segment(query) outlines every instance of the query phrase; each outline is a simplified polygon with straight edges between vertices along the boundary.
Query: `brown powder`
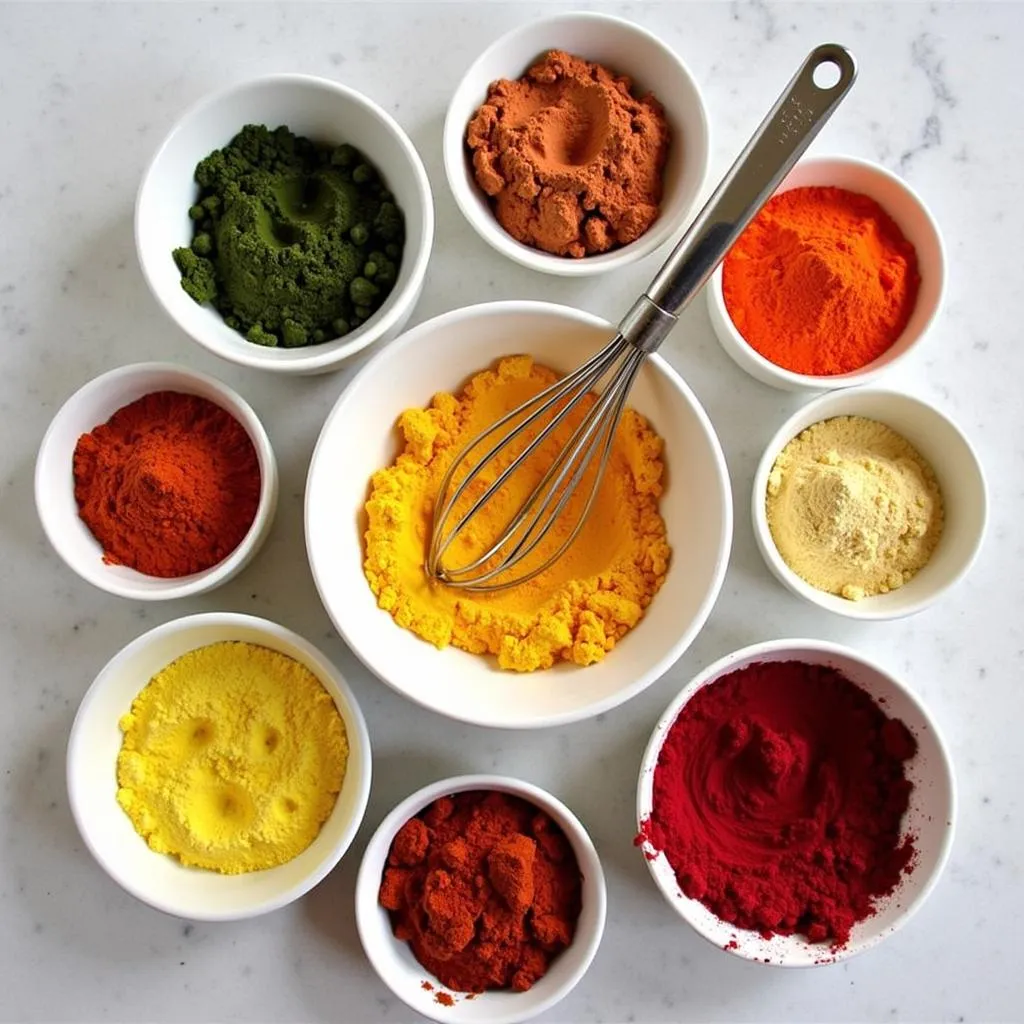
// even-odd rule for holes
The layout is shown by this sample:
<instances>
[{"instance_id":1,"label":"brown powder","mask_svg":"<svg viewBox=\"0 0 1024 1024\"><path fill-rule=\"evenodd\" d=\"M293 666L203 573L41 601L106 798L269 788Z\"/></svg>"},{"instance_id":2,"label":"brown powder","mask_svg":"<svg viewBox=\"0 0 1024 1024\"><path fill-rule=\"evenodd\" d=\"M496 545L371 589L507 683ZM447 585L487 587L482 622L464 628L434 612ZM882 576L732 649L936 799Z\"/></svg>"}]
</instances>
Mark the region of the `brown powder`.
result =
<instances>
[{"instance_id":1,"label":"brown powder","mask_svg":"<svg viewBox=\"0 0 1024 1024\"><path fill-rule=\"evenodd\" d=\"M521 243L558 255L578 258L603 252L634 241L647 231L658 216L670 132L661 104L651 95L634 98L631 80L597 64L555 49L517 81L503 80L491 84L487 99L468 124L467 137L477 183L492 200L497 219L504 229Z\"/></svg>"}]
</instances>

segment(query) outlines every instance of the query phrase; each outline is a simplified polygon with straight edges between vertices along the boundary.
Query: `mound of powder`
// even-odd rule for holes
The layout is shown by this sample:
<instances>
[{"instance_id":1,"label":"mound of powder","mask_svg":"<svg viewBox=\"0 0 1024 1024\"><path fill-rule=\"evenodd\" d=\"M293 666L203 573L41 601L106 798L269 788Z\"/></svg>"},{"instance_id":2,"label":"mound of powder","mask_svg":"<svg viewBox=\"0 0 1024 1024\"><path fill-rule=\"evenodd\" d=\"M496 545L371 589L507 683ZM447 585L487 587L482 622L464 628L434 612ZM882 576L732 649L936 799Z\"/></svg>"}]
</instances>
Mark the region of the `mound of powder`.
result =
<instances>
[{"instance_id":1,"label":"mound of powder","mask_svg":"<svg viewBox=\"0 0 1024 1024\"><path fill-rule=\"evenodd\" d=\"M853 600L890 592L910 580L930 559L940 539L944 521L942 496L932 468L905 438L883 423L857 416L827 419L806 429L780 453L769 477L766 499L767 521L777 548L790 568L815 588Z\"/></svg>"},{"instance_id":2,"label":"mound of powder","mask_svg":"<svg viewBox=\"0 0 1024 1024\"><path fill-rule=\"evenodd\" d=\"M582 878L573 847L558 825L540 809L518 797L494 791L469 791L439 798L401 827L392 843L379 892L379 903L388 911L396 939L408 942L417 961L447 987L460 992L481 992L491 989L527 991L546 974L553 961L572 943L582 904Z\"/></svg>"},{"instance_id":3,"label":"mound of powder","mask_svg":"<svg viewBox=\"0 0 1024 1024\"><path fill-rule=\"evenodd\" d=\"M311 845L333 810L346 773L349 749L345 725L331 696L311 669L280 652L245 642L223 641L189 651L159 671L138 694L118 724L125 737L117 759L117 800L151 850L174 857L183 865L232 875L268 869L290 861Z\"/></svg>"},{"instance_id":4,"label":"mound of powder","mask_svg":"<svg viewBox=\"0 0 1024 1024\"><path fill-rule=\"evenodd\" d=\"M698 900L722 920L767 936L797 933L837 948L845 944L855 923L873 914L882 898L893 892L915 863L914 835L901 829L913 787L905 768L917 751L916 739L901 720L889 717L870 695L833 668L792 661L750 664L700 689L684 707L666 737L654 774L653 809L638 838L652 857L663 851L686 897Z\"/></svg>"},{"instance_id":5,"label":"mound of powder","mask_svg":"<svg viewBox=\"0 0 1024 1024\"><path fill-rule=\"evenodd\" d=\"M670 130L659 102L651 94L635 99L631 80L596 64L555 49L517 81L499 80L491 85L487 99L468 124L467 137L477 183L492 200L501 227L520 242L557 255L577 258L600 253L633 242L647 231L658 216L664 169L670 142Z\"/></svg>"},{"instance_id":6,"label":"mound of powder","mask_svg":"<svg viewBox=\"0 0 1024 1024\"><path fill-rule=\"evenodd\" d=\"M431 533L435 500L442 480L465 443L559 379L554 371L521 354L500 360L495 368L478 372L458 394L438 393L428 409L408 408L397 422L404 445L394 464L373 474L366 506L364 573L379 604L400 625L441 649L451 644L470 653L495 655L500 668L518 671L545 669L562 660L585 667L601 660L641 618L665 579L670 557L666 526L657 508L663 485L662 440L635 410L624 410L596 500L578 536L560 558L530 580L492 593L465 591L428 579L423 568ZM486 552L537 484L596 399L588 394L469 522L449 551L456 565L466 564ZM564 511L518 571L524 574L544 563L563 544L581 513L594 476L585 473ZM485 468L488 480L507 468L542 426L537 423ZM451 515L455 522L481 493L482 478L458 500Z\"/></svg>"}]
</instances>

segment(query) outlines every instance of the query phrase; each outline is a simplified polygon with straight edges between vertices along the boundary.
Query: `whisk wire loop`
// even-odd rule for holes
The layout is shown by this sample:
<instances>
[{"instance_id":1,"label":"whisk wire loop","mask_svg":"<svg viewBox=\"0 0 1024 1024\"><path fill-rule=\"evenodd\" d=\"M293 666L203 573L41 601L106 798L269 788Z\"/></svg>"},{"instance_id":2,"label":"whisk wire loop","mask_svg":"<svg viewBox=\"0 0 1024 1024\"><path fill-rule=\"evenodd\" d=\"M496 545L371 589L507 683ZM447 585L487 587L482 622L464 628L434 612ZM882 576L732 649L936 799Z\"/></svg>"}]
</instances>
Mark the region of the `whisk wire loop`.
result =
<instances>
[{"instance_id":1,"label":"whisk wire loop","mask_svg":"<svg viewBox=\"0 0 1024 1024\"><path fill-rule=\"evenodd\" d=\"M527 431L532 424L572 393L584 394L592 390L620 356L624 340L618 337L570 374L553 384L516 409L501 418L462 449L453 460L442 481L435 507L434 519L435 524L426 566L428 573L458 586L455 577L472 570L494 555L494 551L486 553L470 565L454 570L443 567L440 560L471 518L500 490L513 474L562 423L576 405L576 399L570 399L550 420L533 440L509 464L459 518L451 529L444 528L457 502L486 466L515 439ZM530 414L498 440L467 472L456 488L449 494L455 476L471 452L489 437L532 409ZM541 496L535 492L534 499Z\"/></svg>"},{"instance_id":2,"label":"whisk wire loop","mask_svg":"<svg viewBox=\"0 0 1024 1024\"><path fill-rule=\"evenodd\" d=\"M594 404L557 456L516 516L491 548L472 562L457 569L445 568L445 578L457 586L461 576L473 572L494 557L515 540L514 546L498 564L473 577L473 588L479 590L497 590L527 582L539 575L558 559L575 539L588 516L597 495L630 387L644 359L644 355L626 345L619 353L628 352L627 359L612 383ZM532 554L565 510L598 452L600 456L598 467L582 509L577 516L573 528L557 550L529 572L512 579L491 583L495 577L505 574ZM527 525L523 527L524 520L539 502L539 506Z\"/></svg>"},{"instance_id":3,"label":"whisk wire loop","mask_svg":"<svg viewBox=\"0 0 1024 1024\"><path fill-rule=\"evenodd\" d=\"M541 509L535 516L526 536L543 520L543 525L527 548L520 551L523 540L500 567L480 577L478 582L484 582L498 573L506 573L533 552L562 514L599 449L601 453L596 472L592 480L588 496L569 534L553 554L527 574L485 589L501 589L527 582L545 571L560 558L573 543L585 524L599 491L611 452L616 432L623 413L631 384L647 353L636 352L631 359L632 365L622 378L616 380L617 395L609 403L612 407L610 417L598 416L600 429L593 442L584 449L584 455L569 481L563 487L558 480L551 494L561 491L561 497L553 510ZM578 447L571 458L578 455Z\"/></svg>"},{"instance_id":4,"label":"whisk wire loop","mask_svg":"<svg viewBox=\"0 0 1024 1024\"><path fill-rule=\"evenodd\" d=\"M525 550L514 549L505 568L510 568L517 553L519 561L531 554L555 520L561 516L599 449L601 453L598 470L592 485L590 494L577 521L580 528L586 519L598 490L624 408L628 390L644 358L644 353L632 352L626 365L611 385L594 405L576 434L584 433L582 437L571 439L548 474L553 472L556 466L564 467L550 491L551 500L560 495L554 508L545 521L546 506L539 509L527 530L527 535L544 520L544 529ZM567 482L564 478L575 462L576 466Z\"/></svg>"},{"instance_id":5,"label":"whisk wire loop","mask_svg":"<svg viewBox=\"0 0 1024 1024\"><path fill-rule=\"evenodd\" d=\"M567 453L574 453L581 434L592 432L595 418L600 411L595 405L587 414L555 457L539 482L513 518L506 526L503 536L472 562L458 569L447 568L446 572L452 576L458 576L477 568L491 559L519 532L522 525L538 502L559 486L561 480L557 480L551 489L548 485L567 459ZM509 563L518 554L522 546L527 541L543 509L534 516L517 546L506 556ZM531 454L543 437L541 435L523 454ZM554 425L561 421L556 419Z\"/></svg>"}]
</instances>

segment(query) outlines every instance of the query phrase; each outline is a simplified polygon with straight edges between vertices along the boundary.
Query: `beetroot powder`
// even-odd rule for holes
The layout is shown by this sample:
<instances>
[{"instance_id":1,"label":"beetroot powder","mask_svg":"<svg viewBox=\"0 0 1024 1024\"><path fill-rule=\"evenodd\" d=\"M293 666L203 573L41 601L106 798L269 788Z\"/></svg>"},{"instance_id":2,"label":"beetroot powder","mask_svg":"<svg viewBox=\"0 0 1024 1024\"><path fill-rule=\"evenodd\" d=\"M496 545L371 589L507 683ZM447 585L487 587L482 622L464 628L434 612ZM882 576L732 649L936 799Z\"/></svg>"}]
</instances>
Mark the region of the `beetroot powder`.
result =
<instances>
[{"instance_id":1,"label":"beetroot powder","mask_svg":"<svg viewBox=\"0 0 1024 1024\"><path fill-rule=\"evenodd\" d=\"M755 663L702 688L685 706L668 733L655 770L652 816L644 825L642 839L666 855L686 896L700 901L719 918L763 935L801 933L814 942L846 943L852 926L873 912L875 899L891 892L914 861L912 838L900 839L900 825L913 786L904 775L904 763L916 753L916 741L902 722L888 718L869 695L834 669L797 662Z\"/></svg>"}]
</instances>

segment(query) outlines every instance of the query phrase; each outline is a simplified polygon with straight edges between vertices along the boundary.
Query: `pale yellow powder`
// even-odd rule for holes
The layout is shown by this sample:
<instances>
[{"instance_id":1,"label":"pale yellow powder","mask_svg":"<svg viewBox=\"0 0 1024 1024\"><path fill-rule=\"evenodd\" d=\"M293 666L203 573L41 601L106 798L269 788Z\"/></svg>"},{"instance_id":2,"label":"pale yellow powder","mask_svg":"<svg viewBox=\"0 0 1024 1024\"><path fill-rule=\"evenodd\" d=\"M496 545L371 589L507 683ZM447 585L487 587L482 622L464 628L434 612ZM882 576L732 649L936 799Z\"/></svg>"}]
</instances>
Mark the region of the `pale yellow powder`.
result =
<instances>
[{"instance_id":1,"label":"pale yellow powder","mask_svg":"<svg viewBox=\"0 0 1024 1024\"><path fill-rule=\"evenodd\" d=\"M889 592L905 584L929 561L941 536L944 504L932 469L905 438L881 422L857 416L832 418L812 425L789 443L777 459L769 477L766 504L768 523L779 553L792 570L817 589L852 600Z\"/></svg>"},{"instance_id":2,"label":"pale yellow powder","mask_svg":"<svg viewBox=\"0 0 1024 1024\"><path fill-rule=\"evenodd\" d=\"M117 765L118 801L153 850L176 857L182 864L234 874L269 868L294 858L311 844L333 809L346 772L348 749L345 726L332 697L309 669L290 657L264 647L240 642L222 642L196 649L175 660L152 678L119 722L124 735Z\"/></svg>"}]
</instances>

